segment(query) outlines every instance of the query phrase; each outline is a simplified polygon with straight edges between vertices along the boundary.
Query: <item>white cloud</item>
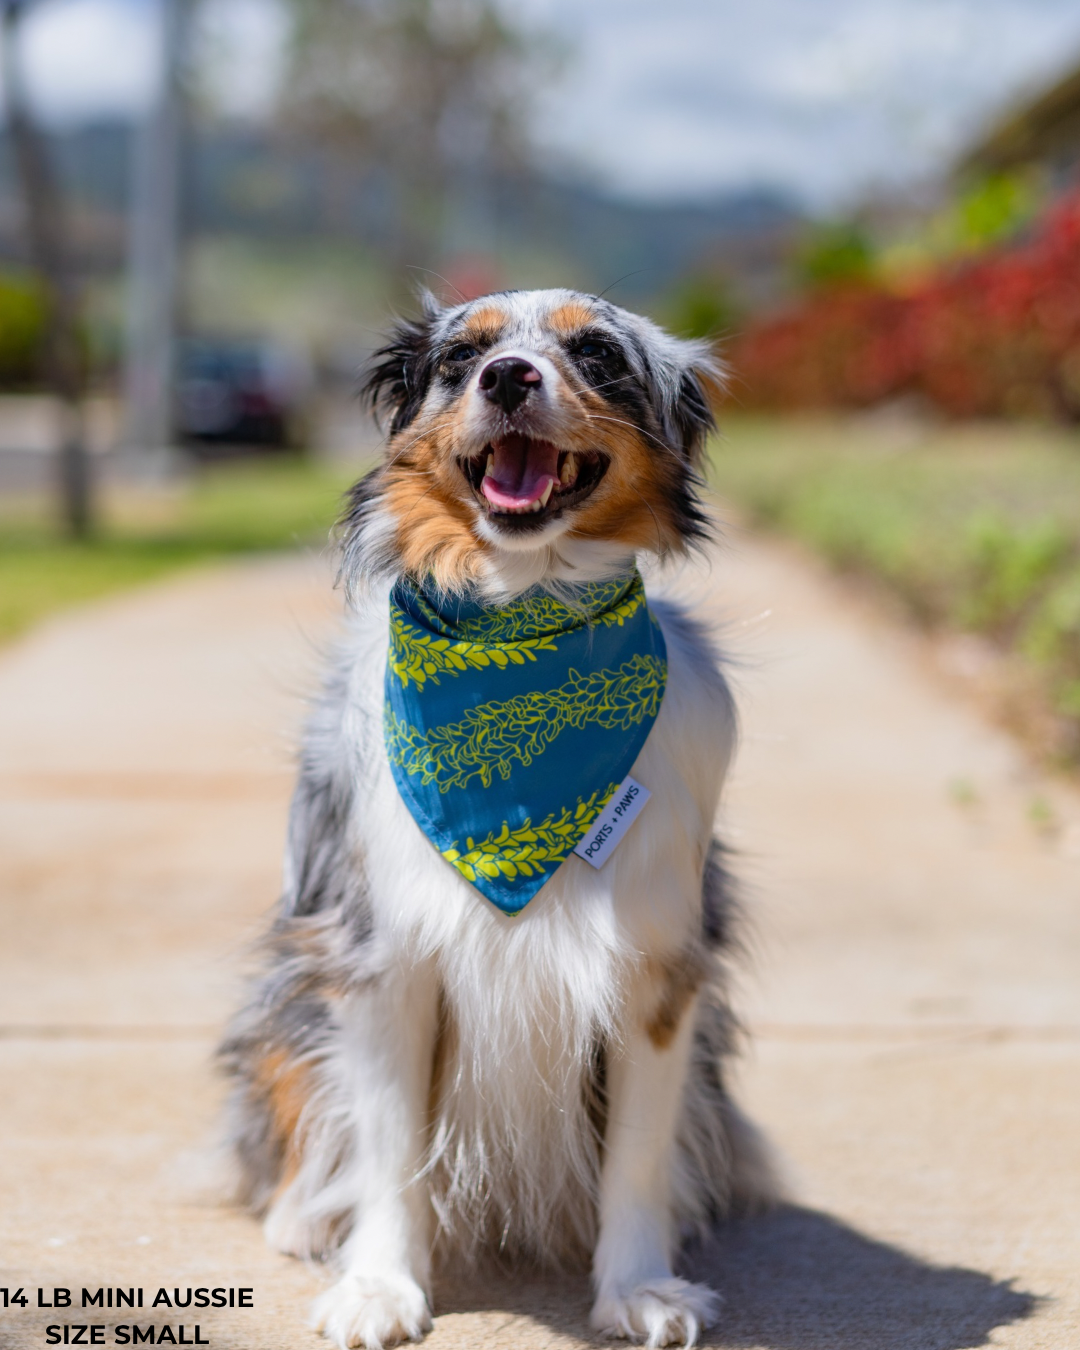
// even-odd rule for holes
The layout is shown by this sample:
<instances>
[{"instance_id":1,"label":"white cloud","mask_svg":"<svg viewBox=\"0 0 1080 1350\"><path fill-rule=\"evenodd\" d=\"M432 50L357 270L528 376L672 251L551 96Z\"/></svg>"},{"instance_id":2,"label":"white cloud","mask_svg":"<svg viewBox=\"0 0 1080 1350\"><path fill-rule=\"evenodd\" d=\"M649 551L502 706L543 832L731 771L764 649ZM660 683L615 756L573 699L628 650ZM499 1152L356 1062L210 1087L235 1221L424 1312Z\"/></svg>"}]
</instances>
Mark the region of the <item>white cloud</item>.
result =
<instances>
[{"instance_id":1,"label":"white cloud","mask_svg":"<svg viewBox=\"0 0 1080 1350\"><path fill-rule=\"evenodd\" d=\"M42 114L54 121L69 121L100 114L129 114L147 107L158 80L158 10L146 0L39 0L24 20L23 49L28 90Z\"/></svg>"},{"instance_id":2,"label":"white cloud","mask_svg":"<svg viewBox=\"0 0 1080 1350\"><path fill-rule=\"evenodd\" d=\"M623 192L698 195L749 183L778 184L826 207L857 195L873 184L901 183L939 171L995 110L1080 57L1080 5L1074 0L635 0L504 0L511 18L561 32L572 55L561 83L541 100L536 116L537 137L552 153ZM156 0L39 0L27 24L27 69L39 104L50 118L69 120L101 112L126 113L145 107L156 82ZM281 73L284 26L279 0L203 0L199 35L208 85L219 106L232 113L256 117L271 104Z\"/></svg>"},{"instance_id":3,"label":"white cloud","mask_svg":"<svg viewBox=\"0 0 1080 1350\"><path fill-rule=\"evenodd\" d=\"M100 115L137 115L148 107L160 80L160 35L161 5L158 0L36 0L24 23L23 49L27 85L36 106L49 121L63 123ZM265 114L272 105L281 75L285 27L283 12L277 0L206 0L199 6L192 41L198 56L202 90L227 114L252 117Z\"/></svg>"},{"instance_id":4,"label":"white cloud","mask_svg":"<svg viewBox=\"0 0 1080 1350\"><path fill-rule=\"evenodd\" d=\"M218 109L228 115L254 119L266 115L272 108L283 74L287 20L282 6L275 0L213 0L201 6L198 31L195 36L204 91Z\"/></svg>"},{"instance_id":5,"label":"white cloud","mask_svg":"<svg viewBox=\"0 0 1080 1350\"><path fill-rule=\"evenodd\" d=\"M1080 56L1080 7L1072 0L753 0L592 0L513 0L513 11L560 28L578 45L578 58L541 105L537 125L550 149L624 190L644 194L702 194L751 181L788 187L825 206L858 194L874 183L899 183L939 171L986 119L1025 88L1034 87Z\"/></svg>"}]
</instances>

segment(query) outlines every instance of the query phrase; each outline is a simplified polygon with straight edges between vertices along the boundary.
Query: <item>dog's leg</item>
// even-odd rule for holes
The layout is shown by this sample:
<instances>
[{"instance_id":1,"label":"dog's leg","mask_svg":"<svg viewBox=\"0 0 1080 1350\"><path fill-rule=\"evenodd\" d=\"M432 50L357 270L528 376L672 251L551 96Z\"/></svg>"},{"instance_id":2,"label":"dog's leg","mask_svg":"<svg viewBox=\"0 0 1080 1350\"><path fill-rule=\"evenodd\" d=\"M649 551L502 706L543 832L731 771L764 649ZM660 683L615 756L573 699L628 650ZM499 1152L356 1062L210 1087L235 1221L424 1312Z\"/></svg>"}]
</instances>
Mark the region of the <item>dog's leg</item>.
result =
<instances>
[{"instance_id":1,"label":"dog's leg","mask_svg":"<svg viewBox=\"0 0 1080 1350\"><path fill-rule=\"evenodd\" d=\"M406 1339L417 1339L432 1326L427 1294L430 1273L431 1209L425 1180L418 1177L424 1161L425 1133L437 1015L436 977L428 967L403 970L396 966L355 997L341 1033L342 1055L353 1119L354 1159L344 1179L353 1213L353 1228L342 1252L343 1276L315 1303L314 1325L339 1347L366 1347L377 1350Z\"/></svg>"},{"instance_id":2,"label":"dog's leg","mask_svg":"<svg viewBox=\"0 0 1080 1350\"><path fill-rule=\"evenodd\" d=\"M609 1105L600 1201L600 1234L594 1257L593 1279L597 1297L591 1315L592 1325L604 1334L645 1340L648 1346L693 1345L700 1329L713 1323L721 1300L711 1289L676 1278L672 1272L671 1170L673 1166L676 1132L691 1053L696 998L683 1009L678 1026L658 1035L657 1028L629 1028L621 1044L610 1051L607 1080Z\"/></svg>"}]
</instances>

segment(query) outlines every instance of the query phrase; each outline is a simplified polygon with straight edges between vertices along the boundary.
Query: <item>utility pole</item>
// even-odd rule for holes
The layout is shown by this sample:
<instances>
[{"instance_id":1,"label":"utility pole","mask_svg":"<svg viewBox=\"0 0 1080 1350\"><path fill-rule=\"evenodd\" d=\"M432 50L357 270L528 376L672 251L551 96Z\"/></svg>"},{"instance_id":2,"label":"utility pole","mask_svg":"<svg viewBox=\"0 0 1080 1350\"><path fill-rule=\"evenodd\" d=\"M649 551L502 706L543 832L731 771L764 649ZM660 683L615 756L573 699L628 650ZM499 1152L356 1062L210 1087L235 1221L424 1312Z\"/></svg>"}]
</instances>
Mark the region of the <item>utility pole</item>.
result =
<instances>
[{"instance_id":1,"label":"utility pole","mask_svg":"<svg viewBox=\"0 0 1080 1350\"><path fill-rule=\"evenodd\" d=\"M184 119L184 69L192 0L161 0L161 53L159 86L154 105L135 137L129 223L129 279L124 384L125 408L123 439L127 450L138 455L147 465L164 462L175 441L174 397L180 276L181 167Z\"/></svg>"},{"instance_id":2,"label":"utility pole","mask_svg":"<svg viewBox=\"0 0 1080 1350\"><path fill-rule=\"evenodd\" d=\"M82 400L84 381L83 356L80 345L77 298L68 247L64 203L43 135L36 123L23 82L18 48L21 25L28 8L28 0L0 0L5 114L21 188L30 258L44 291L47 310L46 365L47 380L60 405L59 481L64 519L70 533L81 538L89 532L91 519L91 485Z\"/></svg>"}]
</instances>

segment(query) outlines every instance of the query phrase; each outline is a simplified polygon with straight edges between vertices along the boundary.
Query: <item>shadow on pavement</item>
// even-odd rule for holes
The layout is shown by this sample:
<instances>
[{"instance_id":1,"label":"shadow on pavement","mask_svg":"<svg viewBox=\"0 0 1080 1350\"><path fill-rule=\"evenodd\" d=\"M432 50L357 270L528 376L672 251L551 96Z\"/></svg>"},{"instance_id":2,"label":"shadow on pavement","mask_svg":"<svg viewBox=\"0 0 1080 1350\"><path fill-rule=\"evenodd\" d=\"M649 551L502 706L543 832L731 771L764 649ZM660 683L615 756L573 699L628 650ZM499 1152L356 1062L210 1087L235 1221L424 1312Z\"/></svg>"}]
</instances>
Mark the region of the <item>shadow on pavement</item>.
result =
<instances>
[{"instance_id":1,"label":"shadow on pavement","mask_svg":"<svg viewBox=\"0 0 1080 1350\"><path fill-rule=\"evenodd\" d=\"M871 1238L825 1214L796 1207L784 1207L769 1215L720 1225L708 1241L687 1252L682 1263L685 1274L719 1289L725 1301L720 1325L703 1339L704 1346L726 1347L766 1347L770 1350L958 1350L985 1345L993 1328L1028 1317L1036 1305L1036 1298L975 1269L933 1266L897 1248Z\"/></svg>"},{"instance_id":2,"label":"shadow on pavement","mask_svg":"<svg viewBox=\"0 0 1080 1350\"><path fill-rule=\"evenodd\" d=\"M725 1299L720 1324L701 1339L704 1346L762 1350L960 1350L985 1345L992 1329L1028 1317L1036 1306L1036 1298L986 1274L959 1267L938 1267L862 1234L827 1214L787 1206L770 1215L722 1224L707 1241L685 1252L680 1273L718 1289ZM589 1286L585 1276L516 1276L494 1273L443 1276L436 1287L436 1315L498 1311L506 1316L498 1343L513 1344L515 1325L540 1324L562 1335L603 1345L588 1330Z\"/></svg>"},{"instance_id":3,"label":"shadow on pavement","mask_svg":"<svg viewBox=\"0 0 1080 1350\"><path fill-rule=\"evenodd\" d=\"M503 1315L498 1327L491 1328L492 1344L513 1346L516 1322L524 1326L538 1324L573 1340L594 1341L588 1326L591 1293L588 1275L575 1273L561 1275L514 1272L500 1267L469 1271L447 1270L435 1280L434 1309L436 1319L455 1314L496 1313Z\"/></svg>"}]
</instances>

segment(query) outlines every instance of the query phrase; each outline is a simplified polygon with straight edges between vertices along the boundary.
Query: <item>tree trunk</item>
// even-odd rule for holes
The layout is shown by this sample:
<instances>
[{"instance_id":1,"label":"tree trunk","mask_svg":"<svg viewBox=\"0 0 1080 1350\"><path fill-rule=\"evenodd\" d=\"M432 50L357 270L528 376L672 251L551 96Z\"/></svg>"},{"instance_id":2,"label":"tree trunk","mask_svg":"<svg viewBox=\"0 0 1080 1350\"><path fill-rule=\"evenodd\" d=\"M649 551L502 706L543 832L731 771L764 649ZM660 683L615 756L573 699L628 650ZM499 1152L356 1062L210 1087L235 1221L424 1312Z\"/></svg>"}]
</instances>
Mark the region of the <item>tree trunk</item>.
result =
<instances>
[{"instance_id":1,"label":"tree trunk","mask_svg":"<svg viewBox=\"0 0 1080 1350\"><path fill-rule=\"evenodd\" d=\"M67 248L63 203L42 133L36 125L22 83L17 47L21 22L26 10L26 0L2 0L3 76L6 118L23 199L24 213L30 257L45 292L47 311L46 372L49 385L60 403L61 425L58 466L63 517L69 531L78 538L88 534L91 521L91 484L82 399L84 379L78 327L78 308Z\"/></svg>"}]
</instances>

